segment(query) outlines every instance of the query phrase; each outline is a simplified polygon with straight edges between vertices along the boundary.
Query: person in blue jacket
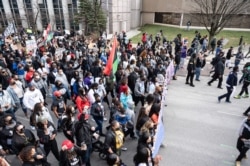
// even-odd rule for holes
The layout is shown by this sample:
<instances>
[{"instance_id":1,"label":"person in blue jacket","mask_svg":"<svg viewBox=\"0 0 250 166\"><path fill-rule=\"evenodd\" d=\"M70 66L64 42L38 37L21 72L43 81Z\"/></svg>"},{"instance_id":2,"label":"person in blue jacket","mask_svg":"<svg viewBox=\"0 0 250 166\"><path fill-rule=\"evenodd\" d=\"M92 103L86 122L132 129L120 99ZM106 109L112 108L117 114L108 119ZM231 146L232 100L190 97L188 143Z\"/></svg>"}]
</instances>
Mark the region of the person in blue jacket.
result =
<instances>
[{"instance_id":1,"label":"person in blue jacket","mask_svg":"<svg viewBox=\"0 0 250 166\"><path fill-rule=\"evenodd\" d=\"M226 101L227 103L231 103L230 99L230 95L231 95L235 86L237 86L238 79L237 77L237 73L239 70L238 66L235 66L233 69L232 73L231 71L230 74L228 76L226 83L227 93L218 97L218 100L220 103L221 99L222 99L226 97Z\"/></svg>"}]
</instances>

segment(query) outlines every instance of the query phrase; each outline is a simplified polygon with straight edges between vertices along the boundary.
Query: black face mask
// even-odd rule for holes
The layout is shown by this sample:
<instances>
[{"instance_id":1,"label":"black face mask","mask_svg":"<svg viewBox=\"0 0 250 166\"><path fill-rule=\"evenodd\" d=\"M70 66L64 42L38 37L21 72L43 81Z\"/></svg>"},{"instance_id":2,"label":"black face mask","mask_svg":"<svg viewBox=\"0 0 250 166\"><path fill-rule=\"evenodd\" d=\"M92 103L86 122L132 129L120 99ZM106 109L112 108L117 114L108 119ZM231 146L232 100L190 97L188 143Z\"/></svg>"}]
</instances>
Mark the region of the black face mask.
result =
<instances>
[{"instance_id":1,"label":"black face mask","mask_svg":"<svg viewBox=\"0 0 250 166\"><path fill-rule=\"evenodd\" d=\"M23 128L19 130L19 133L23 134L25 130L24 126Z\"/></svg>"},{"instance_id":2,"label":"black face mask","mask_svg":"<svg viewBox=\"0 0 250 166\"><path fill-rule=\"evenodd\" d=\"M8 125L12 124L13 120L11 119L12 120L6 121L6 125Z\"/></svg>"}]
</instances>

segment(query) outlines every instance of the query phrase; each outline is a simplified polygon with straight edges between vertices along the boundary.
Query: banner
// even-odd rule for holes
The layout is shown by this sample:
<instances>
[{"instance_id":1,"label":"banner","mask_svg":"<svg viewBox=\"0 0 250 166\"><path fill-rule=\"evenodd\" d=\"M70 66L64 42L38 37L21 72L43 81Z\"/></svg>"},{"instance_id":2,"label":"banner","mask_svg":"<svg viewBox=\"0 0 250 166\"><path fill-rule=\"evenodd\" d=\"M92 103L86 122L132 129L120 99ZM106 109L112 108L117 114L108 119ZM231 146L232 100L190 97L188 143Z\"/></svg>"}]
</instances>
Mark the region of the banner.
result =
<instances>
[{"instance_id":1,"label":"banner","mask_svg":"<svg viewBox=\"0 0 250 166\"><path fill-rule=\"evenodd\" d=\"M157 129L156 128L155 140L154 145L152 150L153 158L158 154L160 147L163 142L165 134L163 119L163 111L166 104L165 105L167 94L167 86L170 82L170 81L174 74L174 63L172 60L166 70L166 73L165 77L166 81L164 82L163 89L161 105L161 109L159 113Z\"/></svg>"},{"instance_id":2,"label":"banner","mask_svg":"<svg viewBox=\"0 0 250 166\"><path fill-rule=\"evenodd\" d=\"M14 22L10 23L6 29L5 28L4 35L5 37L9 36L14 33L16 32L16 28L14 23L12 23Z\"/></svg>"}]
</instances>

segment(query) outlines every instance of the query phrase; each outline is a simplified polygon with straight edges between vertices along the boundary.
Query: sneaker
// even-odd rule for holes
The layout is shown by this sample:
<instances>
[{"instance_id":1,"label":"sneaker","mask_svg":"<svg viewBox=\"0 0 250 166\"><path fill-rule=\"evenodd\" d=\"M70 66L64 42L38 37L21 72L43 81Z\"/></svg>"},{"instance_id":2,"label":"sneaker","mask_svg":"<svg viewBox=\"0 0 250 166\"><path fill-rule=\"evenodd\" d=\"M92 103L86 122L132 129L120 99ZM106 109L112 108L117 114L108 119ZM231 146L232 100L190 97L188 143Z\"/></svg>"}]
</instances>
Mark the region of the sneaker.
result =
<instances>
[{"instance_id":1,"label":"sneaker","mask_svg":"<svg viewBox=\"0 0 250 166\"><path fill-rule=\"evenodd\" d=\"M239 95L233 97L236 99L240 99L242 97Z\"/></svg>"},{"instance_id":2,"label":"sneaker","mask_svg":"<svg viewBox=\"0 0 250 166\"><path fill-rule=\"evenodd\" d=\"M241 166L241 162L240 161L236 161L236 166Z\"/></svg>"},{"instance_id":3,"label":"sneaker","mask_svg":"<svg viewBox=\"0 0 250 166\"><path fill-rule=\"evenodd\" d=\"M122 147L121 150L123 151L127 151L127 148L126 147Z\"/></svg>"},{"instance_id":4,"label":"sneaker","mask_svg":"<svg viewBox=\"0 0 250 166\"><path fill-rule=\"evenodd\" d=\"M246 95L242 96L242 98L248 98L250 96L248 94L244 94Z\"/></svg>"}]
</instances>

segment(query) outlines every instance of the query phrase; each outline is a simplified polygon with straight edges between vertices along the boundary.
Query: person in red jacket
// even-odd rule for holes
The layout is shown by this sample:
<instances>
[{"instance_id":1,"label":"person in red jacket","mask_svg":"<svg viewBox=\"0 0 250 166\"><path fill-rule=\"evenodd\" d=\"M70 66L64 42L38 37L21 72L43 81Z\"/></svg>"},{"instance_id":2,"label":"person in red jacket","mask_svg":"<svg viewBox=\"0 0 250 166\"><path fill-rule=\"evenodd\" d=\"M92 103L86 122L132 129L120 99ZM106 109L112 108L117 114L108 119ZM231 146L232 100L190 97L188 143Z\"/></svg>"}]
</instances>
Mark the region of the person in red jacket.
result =
<instances>
[{"instance_id":1,"label":"person in red jacket","mask_svg":"<svg viewBox=\"0 0 250 166\"><path fill-rule=\"evenodd\" d=\"M147 42L147 38L146 33L143 33L142 36L142 42L144 46Z\"/></svg>"},{"instance_id":2,"label":"person in red jacket","mask_svg":"<svg viewBox=\"0 0 250 166\"><path fill-rule=\"evenodd\" d=\"M34 73L35 72L32 66L29 66L28 71L25 76L25 79L27 83L30 83L32 81Z\"/></svg>"},{"instance_id":3,"label":"person in red jacket","mask_svg":"<svg viewBox=\"0 0 250 166\"><path fill-rule=\"evenodd\" d=\"M83 113L85 109L89 109L90 105L90 103L88 99L85 94L85 92L83 88L80 88L79 91L78 95L76 99L76 105L78 110L81 115L82 111Z\"/></svg>"}]
</instances>

